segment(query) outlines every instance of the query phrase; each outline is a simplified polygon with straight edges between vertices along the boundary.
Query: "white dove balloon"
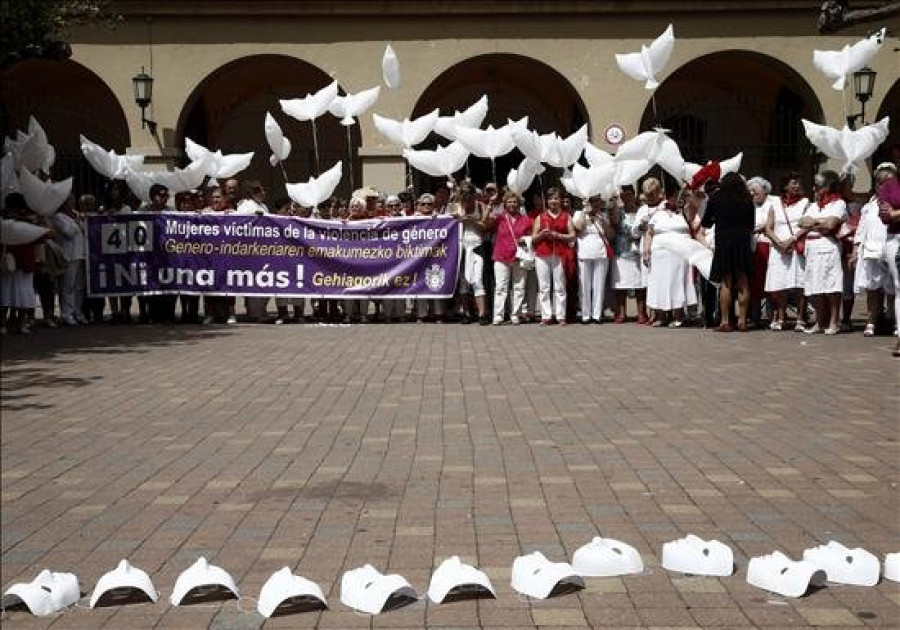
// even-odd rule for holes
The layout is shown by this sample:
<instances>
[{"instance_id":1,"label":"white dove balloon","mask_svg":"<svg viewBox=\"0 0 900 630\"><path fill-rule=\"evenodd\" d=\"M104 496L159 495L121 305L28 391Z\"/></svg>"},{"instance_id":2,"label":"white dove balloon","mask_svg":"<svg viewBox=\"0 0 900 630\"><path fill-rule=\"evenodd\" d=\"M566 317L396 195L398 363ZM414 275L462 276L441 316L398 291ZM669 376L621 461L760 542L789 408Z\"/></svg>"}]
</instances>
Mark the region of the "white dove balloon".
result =
<instances>
[{"instance_id":1,"label":"white dove balloon","mask_svg":"<svg viewBox=\"0 0 900 630\"><path fill-rule=\"evenodd\" d=\"M382 61L382 70L384 83L390 89L394 90L399 87L401 80L401 75L399 61L392 47L387 44Z\"/></svg>"},{"instance_id":2,"label":"white dove balloon","mask_svg":"<svg viewBox=\"0 0 900 630\"><path fill-rule=\"evenodd\" d=\"M225 155L219 150L213 152L186 137L185 142L185 149L188 156L193 162L203 162L206 167L206 174L215 179L228 178L247 168L252 160L254 153L234 154Z\"/></svg>"},{"instance_id":3,"label":"white dove balloon","mask_svg":"<svg viewBox=\"0 0 900 630\"><path fill-rule=\"evenodd\" d=\"M583 152L587 139L587 123L564 140L556 136L555 141L547 155L545 161L552 166L563 168L567 168L576 162Z\"/></svg>"},{"instance_id":4,"label":"white dove balloon","mask_svg":"<svg viewBox=\"0 0 900 630\"><path fill-rule=\"evenodd\" d=\"M518 167L510 170L507 176L507 185L510 190L519 194L523 194L529 187L537 175L543 173L545 170L541 162L525 157Z\"/></svg>"},{"instance_id":5,"label":"white dove balloon","mask_svg":"<svg viewBox=\"0 0 900 630\"><path fill-rule=\"evenodd\" d=\"M684 172L684 160L676 143L666 135L666 130L658 128L652 131L644 132L627 141L620 146L615 158L617 162L624 160L646 160L652 164L658 164L673 177L680 180Z\"/></svg>"},{"instance_id":6,"label":"white dove balloon","mask_svg":"<svg viewBox=\"0 0 900 630\"><path fill-rule=\"evenodd\" d=\"M547 141L544 141L542 136L535 131L521 128L514 128L511 132L515 145L523 154L527 158L537 162L544 162L546 158L554 138L556 134L550 134L546 135Z\"/></svg>"},{"instance_id":7,"label":"white dove balloon","mask_svg":"<svg viewBox=\"0 0 900 630\"><path fill-rule=\"evenodd\" d=\"M452 115L439 117L435 123L434 132L450 140L456 140L456 127L473 128L479 128L488 112L488 95L483 95L479 100L463 111L455 111Z\"/></svg>"},{"instance_id":8,"label":"white dove balloon","mask_svg":"<svg viewBox=\"0 0 900 630\"><path fill-rule=\"evenodd\" d=\"M353 94L348 94L345 96L336 96L329 107L329 112L341 119L341 124L345 126L352 126L355 122L355 118L370 108L377 100L380 94L380 85L376 87Z\"/></svg>"},{"instance_id":9,"label":"white dove balloon","mask_svg":"<svg viewBox=\"0 0 900 630\"><path fill-rule=\"evenodd\" d=\"M640 178L652 168L653 164L649 160L643 159L622 159L614 162L615 168L615 173L613 181L614 186L618 188L623 186L630 185L634 186Z\"/></svg>"},{"instance_id":10,"label":"white dove balloon","mask_svg":"<svg viewBox=\"0 0 900 630\"><path fill-rule=\"evenodd\" d=\"M601 166L614 161L614 157L612 155L589 142L586 142L584 148L584 154L590 166Z\"/></svg>"},{"instance_id":11,"label":"white dove balloon","mask_svg":"<svg viewBox=\"0 0 900 630\"><path fill-rule=\"evenodd\" d=\"M80 139L81 151L88 162L96 171L110 179L123 179L128 171L139 168L144 162L144 155L124 155L118 154L113 150L107 150L89 140L81 134Z\"/></svg>"},{"instance_id":12,"label":"white dove balloon","mask_svg":"<svg viewBox=\"0 0 900 630\"><path fill-rule=\"evenodd\" d=\"M311 121L325 113L338 93L338 81L335 81L316 92L300 98L278 100L284 113L300 121Z\"/></svg>"},{"instance_id":13,"label":"white dove balloon","mask_svg":"<svg viewBox=\"0 0 900 630\"><path fill-rule=\"evenodd\" d=\"M28 222L9 219L2 219L2 224L0 224L0 244L7 246L21 245L34 242L42 237L49 232L49 229L38 226Z\"/></svg>"},{"instance_id":14,"label":"white dove balloon","mask_svg":"<svg viewBox=\"0 0 900 630\"><path fill-rule=\"evenodd\" d=\"M4 150L13 155L13 163L16 170L26 169L32 172L42 171L48 173L55 160L55 150L49 143L45 132L36 119L32 115L29 119L27 133L18 130L15 138L7 138L4 144Z\"/></svg>"},{"instance_id":15,"label":"white dove balloon","mask_svg":"<svg viewBox=\"0 0 900 630\"><path fill-rule=\"evenodd\" d=\"M561 180L567 191L580 198L586 200L601 193L608 188L607 184L612 184L615 173L615 163L609 163L605 165L587 168L579 164L575 164L571 172L571 176Z\"/></svg>"},{"instance_id":16,"label":"white dove balloon","mask_svg":"<svg viewBox=\"0 0 900 630\"><path fill-rule=\"evenodd\" d=\"M50 216L59 210L71 192L73 181L72 176L60 182L43 181L24 168L19 173L19 183L21 191L29 207L41 216Z\"/></svg>"},{"instance_id":17,"label":"white dove balloon","mask_svg":"<svg viewBox=\"0 0 900 630\"><path fill-rule=\"evenodd\" d=\"M735 173L739 172L742 163L743 153L740 152L731 158L719 162L721 177L728 173ZM696 173L702 168L702 165L689 162L685 162L683 180L691 180Z\"/></svg>"},{"instance_id":18,"label":"white dove balloon","mask_svg":"<svg viewBox=\"0 0 900 630\"><path fill-rule=\"evenodd\" d=\"M183 192L194 189L200 186L207 175L209 170L206 159L202 158L190 164L183 169L149 171L133 169L128 169L123 178L124 178L129 188L142 202L147 203L151 201L149 193L150 187L154 184L161 184L165 186L173 193Z\"/></svg>"},{"instance_id":19,"label":"white dove balloon","mask_svg":"<svg viewBox=\"0 0 900 630\"><path fill-rule=\"evenodd\" d=\"M886 37L886 27L852 45L846 45L839 51L813 51L813 65L827 77L836 81L831 86L836 90L843 90L845 86L847 77L868 64L882 46Z\"/></svg>"},{"instance_id":20,"label":"white dove balloon","mask_svg":"<svg viewBox=\"0 0 900 630\"><path fill-rule=\"evenodd\" d=\"M457 139L474 155L478 157L492 159L505 155L511 151L515 146L511 131L507 125L495 130L492 125L485 129L457 128Z\"/></svg>"},{"instance_id":21,"label":"white dove balloon","mask_svg":"<svg viewBox=\"0 0 900 630\"><path fill-rule=\"evenodd\" d=\"M659 84L656 77L663 69L668 62L674 47L675 40L673 27L670 23L666 30L648 46L642 44L640 52L614 55L618 66L623 72L633 79L645 82L645 89L650 90L657 88Z\"/></svg>"},{"instance_id":22,"label":"white dove balloon","mask_svg":"<svg viewBox=\"0 0 900 630\"><path fill-rule=\"evenodd\" d=\"M445 147L439 147L433 151L405 149L402 154L412 167L434 177L448 177L463 168L469 155L469 151L459 142L454 142Z\"/></svg>"},{"instance_id":23,"label":"white dove balloon","mask_svg":"<svg viewBox=\"0 0 900 630\"><path fill-rule=\"evenodd\" d=\"M275 166L287 159L291 151L292 147L290 140L284 137L283 130L271 114L267 111L264 124L264 133L269 146L273 153L269 159L272 166Z\"/></svg>"},{"instance_id":24,"label":"white dove balloon","mask_svg":"<svg viewBox=\"0 0 900 630\"><path fill-rule=\"evenodd\" d=\"M865 126L858 130L852 130L845 125L842 130L816 124L804 119L802 122L808 139L828 157L842 162L841 173L856 173L863 167L865 159L871 156L887 138L889 134L889 117L886 117L876 123Z\"/></svg>"},{"instance_id":25,"label":"white dove balloon","mask_svg":"<svg viewBox=\"0 0 900 630\"><path fill-rule=\"evenodd\" d=\"M291 199L306 208L313 208L330 197L342 178L342 164L339 160L333 166L318 177L312 177L306 183L286 184L287 193Z\"/></svg>"},{"instance_id":26,"label":"white dove balloon","mask_svg":"<svg viewBox=\"0 0 900 630\"><path fill-rule=\"evenodd\" d=\"M373 114L373 121L378 131L393 143L408 149L422 142L432 131L439 114L439 109L434 109L433 111L414 120L406 119L399 121Z\"/></svg>"}]
</instances>

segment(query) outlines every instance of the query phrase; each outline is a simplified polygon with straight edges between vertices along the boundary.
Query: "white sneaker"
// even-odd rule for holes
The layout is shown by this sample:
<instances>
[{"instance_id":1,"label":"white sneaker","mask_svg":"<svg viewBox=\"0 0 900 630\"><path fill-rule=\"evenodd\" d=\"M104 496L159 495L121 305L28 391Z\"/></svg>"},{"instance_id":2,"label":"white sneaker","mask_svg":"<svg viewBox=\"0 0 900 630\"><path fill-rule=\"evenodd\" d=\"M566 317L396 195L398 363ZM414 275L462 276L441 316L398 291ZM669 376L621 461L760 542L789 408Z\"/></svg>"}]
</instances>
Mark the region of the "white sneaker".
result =
<instances>
[{"instance_id":1,"label":"white sneaker","mask_svg":"<svg viewBox=\"0 0 900 630\"><path fill-rule=\"evenodd\" d=\"M865 328L864 333L863 333L865 337L871 337L875 335L875 325L871 323L869 323Z\"/></svg>"},{"instance_id":2,"label":"white sneaker","mask_svg":"<svg viewBox=\"0 0 900 630\"><path fill-rule=\"evenodd\" d=\"M816 323L802 331L805 333L810 335L819 334L823 332L821 328Z\"/></svg>"},{"instance_id":3,"label":"white sneaker","mask_svg":"<svg viewBox=\"0 0 900 630\"><path fill-rule=\"evenodd\" d=\"M830 336L840 334L838 333L842 330L838 327L831 327L824 330L824 334Z\"/></svg>"},{"instance_id":4,"label":"white sneaker","mask_svg":"<svg viewBox=\"0 0 900 630\"><path fill-rule=\"evenodd\" d=\"M274 324L277 325L282 325L284 324L284 320L280 318L279 318L275 320Z\"/></svg>"},{"instance_id":5,"label":"white sneaker","mask_svg":"<svg viewBox=\"0 0 900 630\"><path fill-rule=\"evenodd\" d=\"M772 321L769 326L770 330L775 331L782 331L783 327L782 322L778 321Z\"/></svg>"},{"instance_id":6,"label":"white sneaker","mask_svg":"<svg viewBox=\"0 0 900 630\"><path fill-rule=\"evenodd\" d=\"M235 316L229 316L226 321L227 326L228 325L234 325L238 322L237 321Z\"/></svg>"},{"instance_id":7,"label":"white sneaker","mask_svg":"<svg viewBox=\"0 0 900 630\"><path fill-rule=\"evenodd\" d=\"M512 316L511 319L511 324L514 325L518 325L520 324L520 320L519 317L515 316Z\"/></svg>"},{"instance_id":8,"label":"white sneaker","mask_svg":"<svg viewBox=\"0 0 900 630\"><path fill-rule=\"evenodd\" d=\"M804 322L802 322L798 320L795 325L794 329L794 332L805 333L806 329L803 323Z\"/></svg>"}]
</instances>

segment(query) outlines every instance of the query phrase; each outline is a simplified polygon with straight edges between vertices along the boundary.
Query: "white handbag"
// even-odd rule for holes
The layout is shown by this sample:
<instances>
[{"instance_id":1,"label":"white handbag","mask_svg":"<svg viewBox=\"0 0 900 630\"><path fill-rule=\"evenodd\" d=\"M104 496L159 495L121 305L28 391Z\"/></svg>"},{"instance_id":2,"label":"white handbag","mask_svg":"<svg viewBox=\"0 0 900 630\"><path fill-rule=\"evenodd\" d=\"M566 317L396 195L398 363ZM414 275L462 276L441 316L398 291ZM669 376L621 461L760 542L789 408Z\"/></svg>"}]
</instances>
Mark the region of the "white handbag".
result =
<instances>
[{"instance_id":1,"label":"white handbag","mask_svg":"<svg viewBox=\"0 0 900 630\"><path fill-rule=\"evenodd\" d=\"M861 258L865 260L871 260L880 261L884 259L885 242L881 241L864 241L862 247Z\"/></svg>"}]
</instances>

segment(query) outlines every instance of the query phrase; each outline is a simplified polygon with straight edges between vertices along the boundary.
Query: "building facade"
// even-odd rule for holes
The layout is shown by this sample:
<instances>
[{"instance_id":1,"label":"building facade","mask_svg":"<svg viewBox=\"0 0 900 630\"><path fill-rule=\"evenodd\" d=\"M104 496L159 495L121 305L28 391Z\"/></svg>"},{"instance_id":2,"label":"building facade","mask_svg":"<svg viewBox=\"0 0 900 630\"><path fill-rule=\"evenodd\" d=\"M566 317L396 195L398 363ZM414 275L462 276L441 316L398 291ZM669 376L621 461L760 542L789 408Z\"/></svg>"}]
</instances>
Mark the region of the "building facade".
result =
<instances>
[{"instance_id":1,"label":"building facade","mask_svg":"<svg viewBox=\"0 0 900 630\"><path fill-rule=\"evenodd\" d=\"M73 33L73 57L67 61L23 61L6 70L0 80L4 132L23 127L31 113L41 121L61 156L57 176L72 173L84 181L92 178L78 152L79 132L101 145L146 156L161 166L183 164L185 137L224 152L257 151L252 167L242 176L259 179L283 194L283 174L269 165L262 123L267 110L279 121L295 148L285 167L289 181L303 180L340 160L346 160L343 193L363 184L394 192L405 186L406 170L399 150L379 134L372 123L371 112L398 119L420 116L438 107L445 116L488 94L491 109L485 124L499 125L528 115L530 128L567 135L587 123L592 143L611 152L617 129L627 138L658 125L671 130L687 159L698 162L744 153L744 173L765 175L774 181L791 170L811 175L822 164L802 135L801 117L837 127L861 108L849 89L836 92L812 64L813 49L836 50L875 29L859 26L828 37L816 32L819 0L716 0L700 3L669 0L616 2L578 0L536 1L367 1L205 0L191 2L123 0L116 7L126 21L115 29L84 27ZM312 124L289 119L280 109L277 99L303 97L334 80L349 94L382 84L381 99L349 129L328 113L316 121L316 152ZM865 123L891 114L891 136L880 153L900 141L900 44L893 33L870 65L878 73L874 92L866 107ZM672 23L677 45L654 93L618 71L614 54L637 51ZM135 105L131 78L143 68L155 78L153 100L146 117L158 123L155 135L142 125L140 109ZM381 58L388 42L398 54L402 76L400 88L390 91L382 83ZM471 159L470 174L479 184L491 177L490 163ZM513 153L496 164L501 179L520 157ZM900 33L900 19L882 25ZM433 147L441 140L431 135L422 146Z\"/></svg>"}]
</instances>

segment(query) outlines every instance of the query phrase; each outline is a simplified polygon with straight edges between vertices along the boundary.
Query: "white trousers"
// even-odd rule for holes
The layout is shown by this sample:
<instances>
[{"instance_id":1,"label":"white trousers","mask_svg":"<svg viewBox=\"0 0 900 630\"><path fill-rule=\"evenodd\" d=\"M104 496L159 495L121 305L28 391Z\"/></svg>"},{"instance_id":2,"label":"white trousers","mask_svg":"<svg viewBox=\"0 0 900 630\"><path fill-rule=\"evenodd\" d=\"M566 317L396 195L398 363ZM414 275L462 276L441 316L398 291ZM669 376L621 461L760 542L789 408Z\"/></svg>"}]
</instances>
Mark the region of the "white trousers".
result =
<instances>
[{"instance_id":1,"label":"white trousers","mask_svg":"<svg viewBox=\"0 0 900 630\"><path fill-rule=\"evenodd\" d=\"M900 250L900 235L895 234L886 242L885 249L885 255L892 280L894 284L895 293L894 298L894 306L895 322L900 316L900 269L898 269L898 250ZM900 323L898 323L898 336L900 336Z\"/></svg>"},{"instance_id":2,"label":"white trousers","mask_svg":"<svg viewBox=\"0 0 900 630\"><path fill-rule=\"evenodd\" d=\"M607 258L578 260L581 313L582 321L596 320L601 321L603 312L606 287L606 279L609 261Z\"/></svg>"},{"instance_id":3,"label":"white trousers","mask_svg":"<svg viewBox=\"0 0 900 630\"><path fill-rule=\"evenodd\" d=\"M494 320L503 321L509 294L509 285L512 281L512 303L509 311L511 318L519 316L525 297L525 273L517 261L510 263L494 261L495 284L494 299Z\"/></svg>"},{"instance_id":4,"label":"white trousers","mask_svg":"<svg viewBox=\"0 0 900 630\"><path fill-rule=\"evenodd\" d=\"M70 261L64 273L59 279L59 290L60 314L63 319L70 319L79 320L83 318L82 307L85 296L85 260L80 260Z\"/></svg>"},{"instance_id":5,"label":"white trousers","mask_svg":"<svg viewBox=\"0 0 900 630\"><path fill-rule=\"evenodd\" d=\"M535 266L538 279L539 295L542 320L550 320L554 315L554 306L557 320L561 322L565 320L566 308L566 284L562 258L558 256L535 257Z\"/></svg>"}]
</instances>

